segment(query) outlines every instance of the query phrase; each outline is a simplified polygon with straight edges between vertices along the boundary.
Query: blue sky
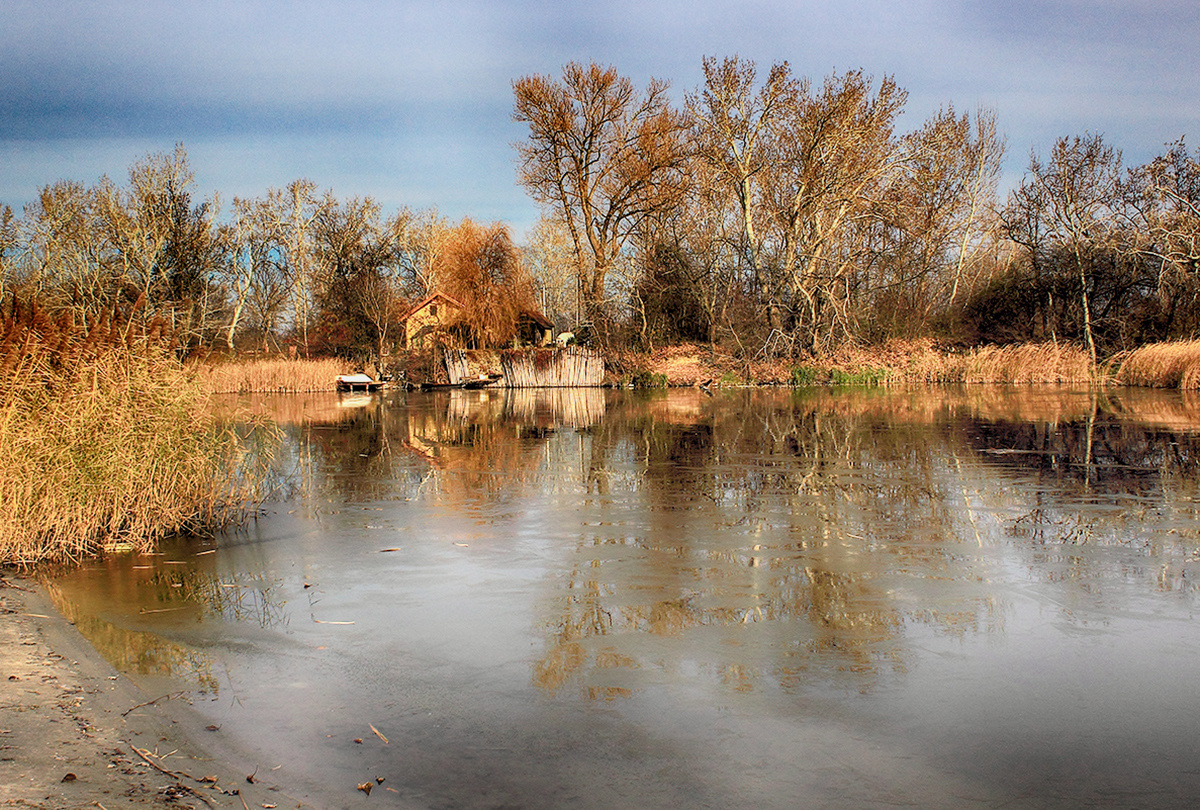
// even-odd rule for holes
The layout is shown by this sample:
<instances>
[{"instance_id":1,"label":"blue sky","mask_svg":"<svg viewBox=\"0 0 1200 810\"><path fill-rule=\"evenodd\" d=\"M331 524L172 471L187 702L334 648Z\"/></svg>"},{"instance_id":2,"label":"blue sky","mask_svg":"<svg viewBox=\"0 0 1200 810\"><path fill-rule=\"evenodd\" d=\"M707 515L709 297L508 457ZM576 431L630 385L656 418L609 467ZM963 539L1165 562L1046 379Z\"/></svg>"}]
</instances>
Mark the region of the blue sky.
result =
<instances>
[{"instance_id":1,"label":"blue sky","mask_svg":"<svg viewBox=\"0 0 1200 810\"><path fill-rule=\"evenodd\" d=\"M577 2L570 0L459 1L284 0L2 0L0 36L0 201L19 211L40 187L64 178L90 183L105 175L121 180L138 157L185 144L202 195L255 196L304 176L341 197L371 195L390 210L436 206L447 217L509 222L519 238L537 217L535 208L516 183L513 144L524 133L511 119L513 79L532 73L559 75L565 62L593 60L612 65L643 87L650 76L670 80L677 101L701 82L701 57L739 54L766 67L779 59L818 82L832 72L860 68L877 77L889 73L910 93L902 128L914 128L947 102L962 110L992 106L1008 143L1007 181L1018 178L1032 148L1044 155L1057 136L1097 132L1125 152L1126 163L1143 163L1180 135L1200 145L1200 11L1193 0L998 2L859 0L852 2L672 0Z\"/></svg>"}]
</instances>

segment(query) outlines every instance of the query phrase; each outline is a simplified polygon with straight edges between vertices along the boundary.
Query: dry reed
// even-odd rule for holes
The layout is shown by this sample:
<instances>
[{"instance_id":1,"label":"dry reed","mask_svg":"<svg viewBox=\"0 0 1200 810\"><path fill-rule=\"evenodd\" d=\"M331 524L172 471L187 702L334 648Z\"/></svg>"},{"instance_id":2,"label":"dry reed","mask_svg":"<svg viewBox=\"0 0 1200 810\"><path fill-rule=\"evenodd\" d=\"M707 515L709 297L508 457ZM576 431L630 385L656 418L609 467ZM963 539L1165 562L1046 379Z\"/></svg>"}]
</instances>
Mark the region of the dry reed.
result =
<instances>
[{"instance_id":1,"label":"dry reed","mask_svg":"<svg viewBox=\"0 0 1200 810\"><path fill-rule=\"evenodd\" d=\"M52 320L33 307L14 306L0 315L0 496L3 500L0 528L0 562L27 564L50 558L76 559L115 544L146 551L164 534L208 529L240 515L254 482L242 468L243 443L235 431L209 414L206 397L184 373L160 327L135 328L128 319L110 315L77 326L70 318Z\"/></svg>"},{"instance_id":2,"label":"dry reed","mask_svg":"<svg viewBox=\"0 0 1200 810\"><path fill-rule=\"evenodd\" d=\"M1095 378L1095 372L1087 352L1078 346L1061 343L1041 343L998 347L987 346L959 354L946 353L929 348L911 353L903 361L887 364L889 382L926 383L1054 384L1071 383L1091 383Z\"/></svg>"},{"instance_id":3,"label":"dry reed","mask_svg":"<svg viewBox=\"0 0 1200 810\"><path fill-rule=\"evenodd\" d=\"M1116 357L1109 365L1116 370L1113 376L1117 382L1125 385L1164 388L1177 388L1191 390L1200 388L1200 341L1192 341L1150 344Z\"/></svg>"},{"instance_id":4,"label":"dry reed","mask_svg":"<svg viewBox=\"0 0 1200 810\"><path fill-rule=\"evenodd\" d=\"M335 390L336 377L350 372L347 362L331 358L311 359L266 358L249 361L234 361L215 364L199 363L194 366L194 373L200 385L209 393L304 393Z\"/></svg>"}]
</instances>

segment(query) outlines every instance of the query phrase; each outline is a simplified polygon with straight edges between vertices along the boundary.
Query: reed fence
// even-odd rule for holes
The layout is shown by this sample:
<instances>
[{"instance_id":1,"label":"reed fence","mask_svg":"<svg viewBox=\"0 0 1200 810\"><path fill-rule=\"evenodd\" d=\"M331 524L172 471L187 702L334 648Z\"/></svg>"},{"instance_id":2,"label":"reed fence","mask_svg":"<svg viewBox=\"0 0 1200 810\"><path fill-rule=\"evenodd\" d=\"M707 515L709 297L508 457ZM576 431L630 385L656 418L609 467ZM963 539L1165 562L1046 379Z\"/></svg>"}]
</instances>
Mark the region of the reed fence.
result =
<instances>
[{"instance_id":1,"label":"reed fence","mask_svg":"<svg viewBox=\"0 0 1200 810\"><path fill-rule=\"evenodd\" d=\"M458 349L446 349L444 355L444 363L450 383L456 385L476 379L494 370L498 364L502 379L495 385L507 388L556 388L597 387L601 385L604 373L604 361L598 354L586 348L573 346L564 348L542 348L512 349L501 351L469 351Z\"/></svg>"},{"instance_id":2,"label":"reed fence","mask_svg":"<svg viewBox=\"0 0 1200 810\"><path fill-rule=\"evenodd\" d=\"M604 373L604 363L602 358L590 349L574 346L562 348L511 349L501 353L501 363L504 386L512 388L564 387L597 387L601 385Z\"/></svg>"}]
</instances>

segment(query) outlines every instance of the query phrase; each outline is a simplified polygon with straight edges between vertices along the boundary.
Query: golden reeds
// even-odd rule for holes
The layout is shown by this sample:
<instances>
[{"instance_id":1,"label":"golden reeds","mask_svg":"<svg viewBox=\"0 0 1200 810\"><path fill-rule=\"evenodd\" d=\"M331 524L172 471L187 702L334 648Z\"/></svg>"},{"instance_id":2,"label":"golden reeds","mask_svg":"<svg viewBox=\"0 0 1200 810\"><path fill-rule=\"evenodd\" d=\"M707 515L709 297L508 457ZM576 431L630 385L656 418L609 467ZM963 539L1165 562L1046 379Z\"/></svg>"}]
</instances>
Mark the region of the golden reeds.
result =
<instances>
[{"instance_id":1,"label":"golden reeds","mask_svg":"<svg viewBox=\"0 0 1200 810\"><path fill-rule=\"evenodd\" d=\"M198 363L194 367L195 376L203 389L211 393L304 393L335 390L336 378L353 370L346 361L331 358L309 359L266 358L249 361L233 361L214 364L207 362Z\"/></svg>"},{"instance_id":2,"label":"golden reeds","mask_svg":"<svg viewBox=\"0 0 1200 810\"><path fill-rule=\"evenodd\" d=\"M1116 357L1110 366L1115 369L1114 377L1117 382L1127 385L1165 388L1200 389L1200 340L1150 344Z\"/></svg>"},{"instance_id":3,"label":"golden reeds","mask_svg":"<svg viewBox=\"0 0 1200 810\"><path fill-rule=\"evenodd\" d=\"M950 353L936 349L931 345L904 346L890 351L884 346L879 357L858 359L858 365L887 369L886 379L887 383L954 383L1041 384L1088 383L1094 380L1094 370L1086 351L1070 343L1042 343L1005 346L987 346L960 353Z\"/></svg>"},{"instance_id":4,"label":"golden reeds","mask_svg":"<svg viewBox=\"0 0 1200 810\"><path fill-rule=\"evenodd\" d=\"M253 481L240 475L243 444L235 432L209 415L206 397L183 372L159 326L135 327L128 319L109 314L83 325L48 318L34 306L11 306L0 319L0 562L25 564L49 558L78 558L116 542L145 550L166 533L207 528L240 514Z\"/></svg>"}]
</instances>

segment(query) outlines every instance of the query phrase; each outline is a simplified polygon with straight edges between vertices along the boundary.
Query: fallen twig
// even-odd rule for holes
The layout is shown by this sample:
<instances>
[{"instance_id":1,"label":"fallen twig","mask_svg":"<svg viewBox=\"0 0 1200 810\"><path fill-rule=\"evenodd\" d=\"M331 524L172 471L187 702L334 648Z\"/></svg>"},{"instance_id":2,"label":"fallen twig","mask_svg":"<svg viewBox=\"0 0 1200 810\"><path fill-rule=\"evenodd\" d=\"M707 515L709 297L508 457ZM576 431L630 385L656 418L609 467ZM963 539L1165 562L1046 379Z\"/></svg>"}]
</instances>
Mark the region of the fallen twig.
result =
<instances>
[{"instance_id":1,"label":"fallen twig","mask_svg":"<svg viewBox=\"0 0 1200 810\"><path fill-rule=\"evenodd\" d=\"M157 704L159 701L182 697L186 693L183 691L173 693L169 693L149 701L137 704L122 713L123 717L127 716L136 709Z\"/></svg>"},{"instance_id":2,"label":"fallen twig","mask_svg":"<svg viewBox=\"0 0 1200 810\"><path fill-rule=\"evenodd\" d=\"M176 779L183 777L200 783L201 781L183 771L172 771L163 767L154 761L150 752L129 744L132 751L154 769L166 775ZM202 801L211 807L212 803L209 798L201 794L187 785L180 782L179 787Z\"/></svg>"}]
</instances>

